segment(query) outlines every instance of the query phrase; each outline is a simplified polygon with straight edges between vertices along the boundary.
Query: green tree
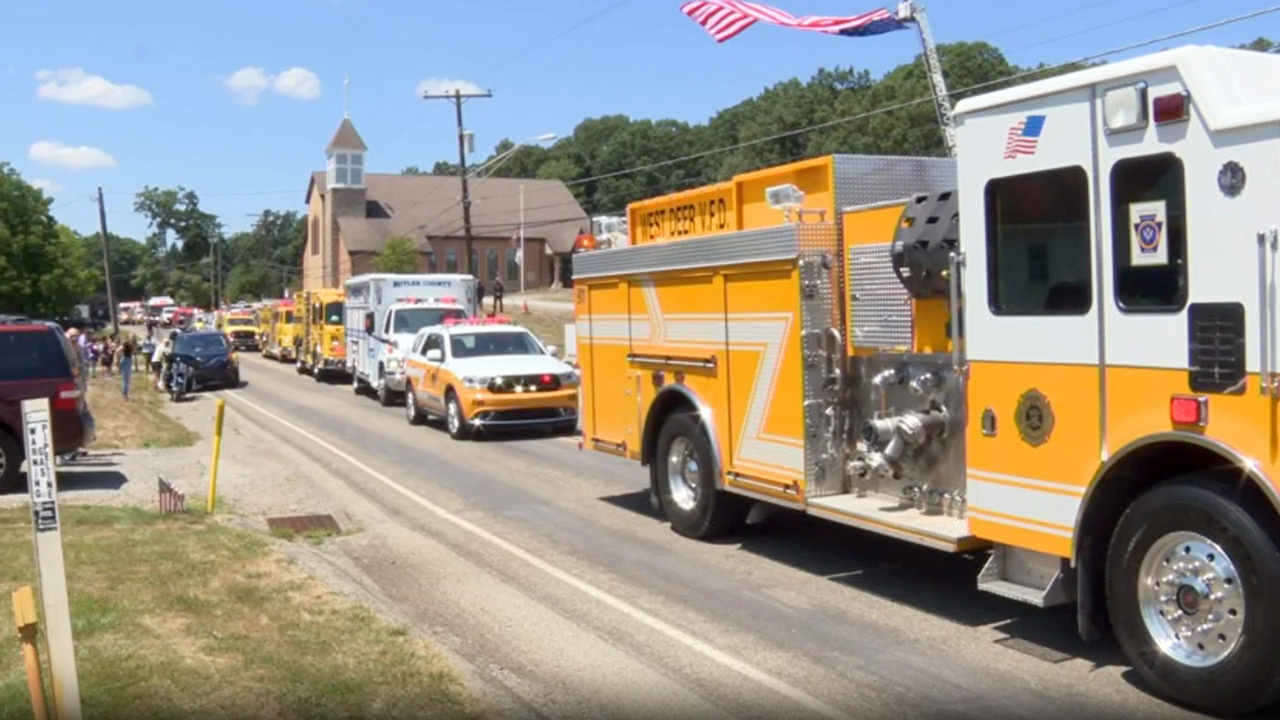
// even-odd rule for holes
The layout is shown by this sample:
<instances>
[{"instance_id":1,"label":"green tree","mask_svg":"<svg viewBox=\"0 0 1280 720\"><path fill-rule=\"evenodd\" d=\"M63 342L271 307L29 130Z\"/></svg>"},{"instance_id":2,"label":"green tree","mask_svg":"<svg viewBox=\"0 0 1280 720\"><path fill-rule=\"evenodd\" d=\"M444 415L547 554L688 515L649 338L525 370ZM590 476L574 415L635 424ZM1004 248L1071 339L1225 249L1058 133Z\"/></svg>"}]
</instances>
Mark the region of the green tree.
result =
<instances>
[{"instance_id":1,"label":"green tree","mask_svg":"<svg viewBox=\"0 0 1280 720\"><path fill-rule=\"evenodd\" d=\"M147 250L143 243L135 239L108 233L111 269L112 289L117 302L136 300L144 300L148 296L147 289L138 283L137 272L143 263ZM100 233L94 233L81 238L86 267L96 292L106 296L105 280L102 268L102 246Z\"/></svg>"},{"instance_id":2,"label":"green tree","mask_svg":"<svg viewBox=\"0 0 1280 720\"><path fill-rule=\"evenodd\" d=\"M427 174L426 171L421 170L416 164L407 166L400 171L400 174L405 175L418 175Z\"/></svg>"},{"instance_id":3,"label":"green tree","mask_svg":"<svg viewBox=\"0 0 1280 720\"><path fill-rule=\"evenodd\" d=\"M419 252L417 243L413 238L403 235L392 235L387 240L382 250L375 255L371 264L376 271L387 273L411 273L416 271L418 262Z\"/></svg>"},{"instance_id":4,"label":"green tree","mask_svg":"<svg viewBox=\"0 0 1280 720\"><path fill-rule=\"evenodd\" d=\"M216 215L202 209L196 193L183 187L163 189L147 186L136 195L134 210L147 218L152 232L146 241L149 254L135 275L140 284L150 291L170 294L177 300L207 307L213 303L213 274L212 251L215 245L222 251L225 246L221 225ZM226 271L225 256L219 265Z\"/></svg>"},{"instance_id":5,"label":"green tree","mask_svg":"<svg viewBox=\"0 0 1280 720\"><path fill-rule=\"evenodd\" d=\"M66 314L93 292L92 280L86 269L83 246L74 230L58 224L50 212L51 200L40 190L28 184L10 164L0 161L0 310L45 317Z\"/></svg>"},{"instance_id":6,"label":"green tree","mask_svg":"<svg viewBox=\"0 0 1280 720\"><path fill-rule=\"evenodd\" d=\"M295 211L263 210L251 230L235 234L228 240L226 256L228 267L225 295L229 301L257 299L280 296L285 285L297 279L300 273L299 263L305 241L306 218Z\"/></svg>"}]
</instances>

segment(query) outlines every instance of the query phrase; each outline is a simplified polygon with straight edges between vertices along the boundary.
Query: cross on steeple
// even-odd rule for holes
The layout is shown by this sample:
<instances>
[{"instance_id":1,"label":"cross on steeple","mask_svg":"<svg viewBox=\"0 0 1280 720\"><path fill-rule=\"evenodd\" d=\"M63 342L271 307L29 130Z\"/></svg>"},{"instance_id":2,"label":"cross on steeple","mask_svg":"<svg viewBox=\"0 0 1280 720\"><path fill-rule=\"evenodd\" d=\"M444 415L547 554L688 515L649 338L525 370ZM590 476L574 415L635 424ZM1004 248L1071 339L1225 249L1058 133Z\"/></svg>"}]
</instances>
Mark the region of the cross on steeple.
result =
<instances>
[{"instance_id":1,"label":"cross on steeple","mask_svg":"<svg viewBox=\"0 0 1280 720\"><path fill-rule=\"evenodd\" d=\"M349 118L349 76L344 73L344 84L343 82L344 97L343 101L344 107L344 118Z\"/></svg>"}]
</instances>

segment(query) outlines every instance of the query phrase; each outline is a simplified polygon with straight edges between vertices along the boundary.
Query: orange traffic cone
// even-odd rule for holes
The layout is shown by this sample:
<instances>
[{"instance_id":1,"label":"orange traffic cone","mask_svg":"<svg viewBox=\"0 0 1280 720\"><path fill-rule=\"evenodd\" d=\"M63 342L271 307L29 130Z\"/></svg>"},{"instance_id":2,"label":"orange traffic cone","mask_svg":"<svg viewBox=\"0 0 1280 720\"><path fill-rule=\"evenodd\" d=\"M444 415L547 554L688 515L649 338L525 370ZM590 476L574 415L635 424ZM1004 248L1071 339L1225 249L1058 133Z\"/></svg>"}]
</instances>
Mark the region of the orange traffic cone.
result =
<instances>
[{"instance_id":1,"label":"orange traffic cone","mask_svg":"<svg viewBox=\"0 0 1280 720\"><path fill-rule=\"evenodd\" d=\"M529 312L527 301L523 301L522 306L522 313L524 314L528 314Z\"/></svg>"}]
</instances>

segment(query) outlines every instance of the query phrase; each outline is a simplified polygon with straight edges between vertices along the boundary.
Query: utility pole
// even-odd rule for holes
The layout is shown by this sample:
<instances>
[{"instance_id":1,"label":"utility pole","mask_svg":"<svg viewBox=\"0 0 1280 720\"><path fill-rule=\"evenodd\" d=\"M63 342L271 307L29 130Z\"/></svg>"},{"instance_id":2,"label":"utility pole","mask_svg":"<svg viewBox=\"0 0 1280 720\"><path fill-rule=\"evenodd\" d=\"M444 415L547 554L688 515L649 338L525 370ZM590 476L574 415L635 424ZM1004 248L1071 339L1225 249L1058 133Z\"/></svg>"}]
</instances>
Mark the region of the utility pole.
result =
<instances>
[{"instance_id":1,"label":"utility pole","mask_svg":"<svg viewBox=\"0 0 1280 720\"><path fill-rule=\"evenodd\" d=\"M104 269L104 275L108 305L114 334L119 335L119 322L117 308L115 301L110 266L110 259L104 200L102 188L98 187L97 194Z\"/></svg>"},{"instance_id":2,"label":"utility pole","mask_svg":"<svg viewBox=\"0 0 1280 720\"><path fill-rule=\"evenodd\" d=\"M459 161L459 175L461 183L461 201L463 213L464 243L464 257L462 269L465 274L474 274L471 264L473 249L473 239L471 222L469 190L468 186L465 139L462 111L462 105L465 100L472 98L492 98L492 92L472 93L464 93L459 89L455 88L452 93L433 94L428 92L423 95L423 99L449 99L455 104Z\"/></svg>"}]
</instances>

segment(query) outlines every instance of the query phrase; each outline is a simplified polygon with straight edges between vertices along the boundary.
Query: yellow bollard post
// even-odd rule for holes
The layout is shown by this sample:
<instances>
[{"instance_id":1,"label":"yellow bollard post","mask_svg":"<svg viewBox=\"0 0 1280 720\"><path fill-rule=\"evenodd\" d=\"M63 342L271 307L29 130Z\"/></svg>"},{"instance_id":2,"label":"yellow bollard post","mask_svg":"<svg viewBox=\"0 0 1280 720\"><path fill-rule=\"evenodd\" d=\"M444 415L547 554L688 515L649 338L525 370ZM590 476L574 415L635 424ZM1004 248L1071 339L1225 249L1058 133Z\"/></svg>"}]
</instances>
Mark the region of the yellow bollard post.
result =
<instances>
[{"instance_id":1,"label":"yellow bollard post","mask_svg":"<svg viewBox=\"0 0 1280 720\"><path fill-rule=\"evenodd\" d=\"M206 511L211 514L214 512L216 495L217 476L225 406L225 401L219 398L216 402L214 435L213 442L211 466Z\"/></svg>"},{"instance_id":2,"label":"yellow bollard post","mask_svg":"<svg viewBox=\"0 0 1280 720\"><path fill-rule=\"evenodd\" d=\"M27 675L27 681L35 720L47 720L48 716L37 644L37 618L34 594L31 586L24 586L12 592L12 601L15 624Z\"/></svg>"}]
</instances>

